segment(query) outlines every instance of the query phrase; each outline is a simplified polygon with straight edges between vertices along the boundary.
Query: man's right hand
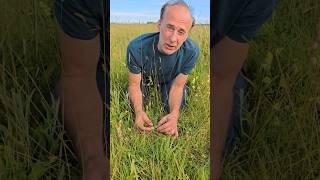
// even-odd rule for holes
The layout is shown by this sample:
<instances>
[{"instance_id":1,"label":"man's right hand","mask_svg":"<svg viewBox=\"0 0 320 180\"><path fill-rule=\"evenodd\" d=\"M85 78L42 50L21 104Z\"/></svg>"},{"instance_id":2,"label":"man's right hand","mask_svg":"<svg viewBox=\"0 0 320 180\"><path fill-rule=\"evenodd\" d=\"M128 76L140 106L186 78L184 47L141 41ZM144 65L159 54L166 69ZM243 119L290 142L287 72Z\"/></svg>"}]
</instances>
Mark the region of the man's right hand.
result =
<instances>
[{"instance_id":1,"label":"man's right hand","mask_svg":"<svg viewBox=\"0 0 320 180\"><path fill-rule=\"evenodd\" d=\"M148 117L146 113L143 111L138 111L140 112L136 112L135 121L135 125L134 123L135 128L136 128L141 131L144 132L149 132L153 129L153 125L151 121Z\"/></svg>"}]
</instances>

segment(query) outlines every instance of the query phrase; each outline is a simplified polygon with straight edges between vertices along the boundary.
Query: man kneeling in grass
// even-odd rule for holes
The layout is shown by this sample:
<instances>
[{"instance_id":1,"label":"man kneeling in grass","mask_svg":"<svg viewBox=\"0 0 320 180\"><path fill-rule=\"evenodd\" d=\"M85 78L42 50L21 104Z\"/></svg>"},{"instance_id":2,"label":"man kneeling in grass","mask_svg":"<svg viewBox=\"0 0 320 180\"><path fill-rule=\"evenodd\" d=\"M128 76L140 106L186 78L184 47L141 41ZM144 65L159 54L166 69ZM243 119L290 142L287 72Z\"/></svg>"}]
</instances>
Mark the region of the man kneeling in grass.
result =
<instances>
[{"instance_id":1,"label":"man kneeling in grass","mask_svg":"<svg viewBox=\"0 0 320 180\"><path fill-rule=\"evenodd\" d=\"M159 32L143 34L130 42L127 49L127 63L129 71L129 95L135 114L135 127L140 130L145 132L149 132L153 129L153 125L143 108L143 97L146 97L146 82L149 77L154 77L159 84L162 102L165 110L168 114L161 118L157 127L157 131L164 134L178 137L178 130L177 126L180 112L185 103L186 97L186 83L188 75L194 67L199 55L199 46L187 36L194 24L194 19L187 4L181 0L176 0L168 2L161 7L160 19L157 24Z\"/></svg>"}]
</instances>

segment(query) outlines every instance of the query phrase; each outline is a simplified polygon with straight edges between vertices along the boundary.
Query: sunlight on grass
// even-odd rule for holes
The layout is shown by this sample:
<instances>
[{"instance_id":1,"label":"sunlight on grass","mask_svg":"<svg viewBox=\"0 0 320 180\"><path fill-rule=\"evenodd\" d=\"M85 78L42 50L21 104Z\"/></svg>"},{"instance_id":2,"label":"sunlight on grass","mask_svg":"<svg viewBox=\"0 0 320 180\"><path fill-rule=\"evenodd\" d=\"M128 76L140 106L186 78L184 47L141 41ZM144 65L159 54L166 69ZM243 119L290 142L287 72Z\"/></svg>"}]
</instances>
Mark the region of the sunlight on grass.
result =
<instances>
[{"instance_id":1,"label":"sunlight on grass","mask_svg":"<svg viewBox=\"0 0 320 180\"><path fill-rule=\"evenodd\" d=\"M209 111L209 36L209 26L197 26L192 29L191 37L199 44L201 51L198 63L189 78L188 86L189 86L187 105L184 109L179 120L179 136L177 139L159 134L154 130L149 134L142 134L133 128L134 120L134 114L129 104L127 93L127 81L128 71L125 62L126 49L130 40L144 33L157 31L154 24L145 25L131 24L112 24L111 27L111 126L111 174L113 179L192 179L197 176L200 179L207 179L209 175ZM165 115L162 105L159 90L157 86L157 82L150 83L150 92L145 106L146 112L152 121L155 126L164 114Z\"/></svg>"}]
</instances>

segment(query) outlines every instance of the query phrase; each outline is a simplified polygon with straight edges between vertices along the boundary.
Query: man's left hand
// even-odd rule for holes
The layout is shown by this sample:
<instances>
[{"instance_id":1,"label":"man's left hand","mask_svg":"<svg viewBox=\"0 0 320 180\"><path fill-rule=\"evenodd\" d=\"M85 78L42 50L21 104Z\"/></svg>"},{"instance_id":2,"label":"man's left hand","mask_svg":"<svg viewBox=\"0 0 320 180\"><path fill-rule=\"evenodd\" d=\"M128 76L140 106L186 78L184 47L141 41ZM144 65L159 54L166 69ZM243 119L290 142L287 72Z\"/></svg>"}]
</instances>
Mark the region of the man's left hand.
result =
<instances>
[{"instance_id":1,"label":"man's left hand","mask_svg":"<svg viewBox=\"0 0 320 180\"><path fill-rule=\"evenodd\" d=\"M164 134L173 136L178 137L178 130L177 125L179 116L180 115L171 113L161 118L161 119L158 124L158 126L157 131Z\"/></svg>"}]
</instances>

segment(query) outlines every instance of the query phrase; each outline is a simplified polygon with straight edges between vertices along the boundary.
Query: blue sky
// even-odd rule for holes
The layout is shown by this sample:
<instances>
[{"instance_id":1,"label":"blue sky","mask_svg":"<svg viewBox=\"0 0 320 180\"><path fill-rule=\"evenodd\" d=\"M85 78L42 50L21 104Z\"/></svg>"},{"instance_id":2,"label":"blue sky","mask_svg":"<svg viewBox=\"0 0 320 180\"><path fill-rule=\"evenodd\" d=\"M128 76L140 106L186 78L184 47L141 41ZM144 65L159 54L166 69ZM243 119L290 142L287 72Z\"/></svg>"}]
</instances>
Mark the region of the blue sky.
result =
<instances>
[{"instance_id":1,"label":"blue sky","mask_svg":"<svg viewBox=\"0 0 320 180\"><path fill-rule=\"evenodd\" d=\"M110 0L110 18L111 22L117 22L128 23L139 22L139 21L144 23L148 21L152 21L155 22L159 19L161 6L168 0ZM186 0L184 1L191 5L193 15L194 15L196 22L201 23L209 23L210 17L210 0Z\"/></svg>"}]
</instances>

